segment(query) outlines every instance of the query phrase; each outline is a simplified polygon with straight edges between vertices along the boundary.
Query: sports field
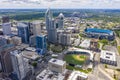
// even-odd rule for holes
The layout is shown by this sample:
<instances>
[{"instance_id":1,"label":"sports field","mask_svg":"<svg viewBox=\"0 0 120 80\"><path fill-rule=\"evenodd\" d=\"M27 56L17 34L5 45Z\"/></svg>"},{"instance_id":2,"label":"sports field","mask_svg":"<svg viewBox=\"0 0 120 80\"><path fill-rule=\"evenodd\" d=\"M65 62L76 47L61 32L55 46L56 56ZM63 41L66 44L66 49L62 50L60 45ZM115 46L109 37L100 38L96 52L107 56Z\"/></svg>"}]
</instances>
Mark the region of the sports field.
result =
<instances>
[{"instance_id":1,"label":"sports field","mask_svg":"<svg viewBox=\"0 0 120 80\"><path fill-rule=\"evenodd\" d=\"M83 65L86 60L87 56L85 55L72 54L67 54L69 55L65 55L64 60L68 63L74 64L77 65Z\"/></svg>"}]
</instances>

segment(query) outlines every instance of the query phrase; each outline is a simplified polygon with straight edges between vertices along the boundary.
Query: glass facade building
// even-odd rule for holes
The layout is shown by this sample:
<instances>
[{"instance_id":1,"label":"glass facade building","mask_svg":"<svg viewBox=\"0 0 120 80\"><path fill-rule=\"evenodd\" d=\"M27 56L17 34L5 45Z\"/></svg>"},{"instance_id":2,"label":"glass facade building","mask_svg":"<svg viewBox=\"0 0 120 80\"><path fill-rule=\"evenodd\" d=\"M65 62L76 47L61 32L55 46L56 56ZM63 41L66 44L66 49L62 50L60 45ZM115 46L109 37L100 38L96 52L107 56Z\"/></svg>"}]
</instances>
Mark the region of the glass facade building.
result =
<instances>
[{"instance_id":1,"label":"glass facade building","mask_svg":"<svg viewBox=\"0 0 120 80\"><path fill-rule=\"evenodd\" d=\"M28 25L22 23L18 23L18 36L22 38L22 42L28 44L29 42L29 29Z\"/></svg>"},{"instance_id":2,"label":"glass facade building","mask_svg":"<svg viewBox=\"0 0 120 80\"><path fill-rule=\"evenodd\" d=\"M46 52L47 48L46 36L44 35L38 35L40 36L36 36L36 47L39 54L44 54Z\"/></svg>"}]
</instances>

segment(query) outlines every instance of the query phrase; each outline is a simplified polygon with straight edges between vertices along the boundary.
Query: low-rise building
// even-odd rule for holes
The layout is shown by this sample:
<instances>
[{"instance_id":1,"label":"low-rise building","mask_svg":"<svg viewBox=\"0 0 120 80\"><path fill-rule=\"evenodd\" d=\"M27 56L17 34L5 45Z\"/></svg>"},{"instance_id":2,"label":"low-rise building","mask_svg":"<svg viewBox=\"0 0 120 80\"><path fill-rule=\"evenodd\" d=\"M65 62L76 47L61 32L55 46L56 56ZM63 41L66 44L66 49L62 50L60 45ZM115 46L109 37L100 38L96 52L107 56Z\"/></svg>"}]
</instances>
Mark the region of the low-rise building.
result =
<instances>
[{"instance_id":1,"label":"low-rise building","mask_svg":"<svg viewBox=\"0 0 120 80\"><path fill-rule=\"evenodd\" d=\"M37 75L36 80L64 80L65 76L65 73L61 74L62 73L56 73L48 69L43 70L40 74Z\"/></svg>"},{"instance_id":2,"label":"low-rise building","mask_svg":"<svg viewBox=\"0 0 120 80\"><path fill-rule=\"evenodd\" d=\"M48 66L50 70L55 72L62 73L65 71L66 67L66 62L61 60L55 59L51 59L48 64Z\"/></svg>"},{"instance_id":3,"label":"low-rise building","mask_svg":"<svg viewBox=\"0 0 120 80\"><path fill-rule=\"evenodd\" d=\"M85 39L80 45L80 47L87 49L91 48L90 47L90 40L89 39Z\"/></svg>"},{"instance_id":4,"label":"low-rise building","mask_svg":"<svg viewBox=\"0 0 120 80\"><path fill-rule=\"evenodd\" d=\"M66 80L87 80L88 79L88 75L82 72L78 71L73 71L70 75L68 79Z\"/></svg>"},{"instance_id":5,"label":"low-rise building","mask_svg":"<svg viewBox=\"0 0 120 80\"><path fill-rule=\"evenodd\" d=\"M110 51L106 51L102 50L100 56L100 62L103 63L111 65L117 66L117 59L115 58L117 58L115 53Z\"/></svg>"}]
</instances>

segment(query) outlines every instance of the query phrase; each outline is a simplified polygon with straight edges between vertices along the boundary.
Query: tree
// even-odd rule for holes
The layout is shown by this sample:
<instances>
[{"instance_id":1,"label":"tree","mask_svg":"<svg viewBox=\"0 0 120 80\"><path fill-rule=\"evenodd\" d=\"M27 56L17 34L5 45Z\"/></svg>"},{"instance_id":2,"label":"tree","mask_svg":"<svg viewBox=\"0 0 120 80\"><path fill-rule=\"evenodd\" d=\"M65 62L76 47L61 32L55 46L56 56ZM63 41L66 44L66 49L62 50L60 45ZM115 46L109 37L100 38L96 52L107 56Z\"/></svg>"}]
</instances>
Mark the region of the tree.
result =
<instances>
[{"instance_id":1,"label":"tree","mask_svg":"<svg viewBox=\"0 0 120 80\"><path fill-rule=\"evenodd\" d=\"M32 65L33 67L37 67L37 62L33 62Z\"/></svg>"}]
</instances>

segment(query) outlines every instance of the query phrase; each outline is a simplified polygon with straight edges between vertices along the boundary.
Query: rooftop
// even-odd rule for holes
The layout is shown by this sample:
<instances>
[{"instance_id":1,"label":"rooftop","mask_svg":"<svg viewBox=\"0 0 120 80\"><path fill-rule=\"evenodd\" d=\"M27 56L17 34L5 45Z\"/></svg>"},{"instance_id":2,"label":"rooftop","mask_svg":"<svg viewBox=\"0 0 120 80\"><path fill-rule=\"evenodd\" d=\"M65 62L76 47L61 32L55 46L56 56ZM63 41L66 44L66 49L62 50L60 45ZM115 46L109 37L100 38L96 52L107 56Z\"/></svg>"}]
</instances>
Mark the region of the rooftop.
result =
<instances>
[{"instance_id":1,"label":"rooftop","mask_svg":"<svg viewBox=\"0 0 120 80\"><path fill-rule=\"evenodd\" d=\"M21 22L20 22L16 24L18 25L16 26L21 27L27 27L27 25Z\"/></svg>"},{"instance_id":2,"label":"rooftop","mask_svg":"<svg viewBox=\"0 0 120 80\"><path fill-rule=\"evenodd\" d=\"M110 51L106 51L102 50L101 53L100 58L107 60L114 61L116 61L116 54L115 53Z\"/></svg>"},{"instance_id":3,"label":"rooftop","mask_svg":"<svg viewBox=\"0 0 120 80\"><path fill-rule=\"evenodd\" d=\"M60 60L56 59L52 59L48 62L58 65L64 65L65 63L65 61Z\"/></svg>"},{"instance_id":4,"label":"rooftop","mask_svg":"<svg viewBox=\"0 0 120 80\"><path fill-rule=\"evenodd\" d=\"M34 20L36 21L32 21L32 24L41 24L41 21L39 20Z\"/></svg>"},{"instance_id":5,"label":"rooftop","mask_svg":"<svg viewBox=\"0 0 120 80\"><path fill-rule=\"evenodd\" d=\"M77 77L80 77L84 79L87 79L88 75L79 71L73 71L69 77L68 80L77 80Z\"/></svg>"},{"instance_id":6,"label":"rooftop","mask_svg":"<svg viewBox=\"0 0 120 80\"><path fill-rule=\"evenodd\" d=\"M36 80L63 80L65 76L59 73L57 74L47 69L43 70L36 78Z\"/></svg>"},{"instance_id":7,"label":"rooftop","mask_svg":"<svg viewBox=\"0 0 120 80\"><path fill-rule=\"evenodd\" d=\"M89 39L85 39L80 45L80 47L87 48L91 47L90 46L90 40Z\"/></svg>"},{"instance_id":8,"label":"rooftop","mask_svg":"<svg viewBox=\"0 0 120 80\"><path fill-rule=\"evenodd\" d=\"M101 33L110 34L108 35L113 34L113 31L105 29L92 28L87 28L86 27L85 32L90 33L90 32L97 33Z\"/></svg>"},{"instance_id":9,"label":"rooftop","mask_svg":"<svg viewBox=\"0 0 120 80\"><path fill-rule=\"evenodd\" d=\"M22 51L23 58L24 57L29 59L36 60L38 57L39 59L39 55L35 52L29 51Z\"/></svg>"},{"instance_id":10,"label":"rooftop","mask_svg":"<svg viewBox=\"0 0 120 80\"><path fill-rule=\"evenodd\" d=\"M27 47L26 49L27 51L31 51L35 52L37 50L33 47Z\"/></svg>"}]
</instances>

